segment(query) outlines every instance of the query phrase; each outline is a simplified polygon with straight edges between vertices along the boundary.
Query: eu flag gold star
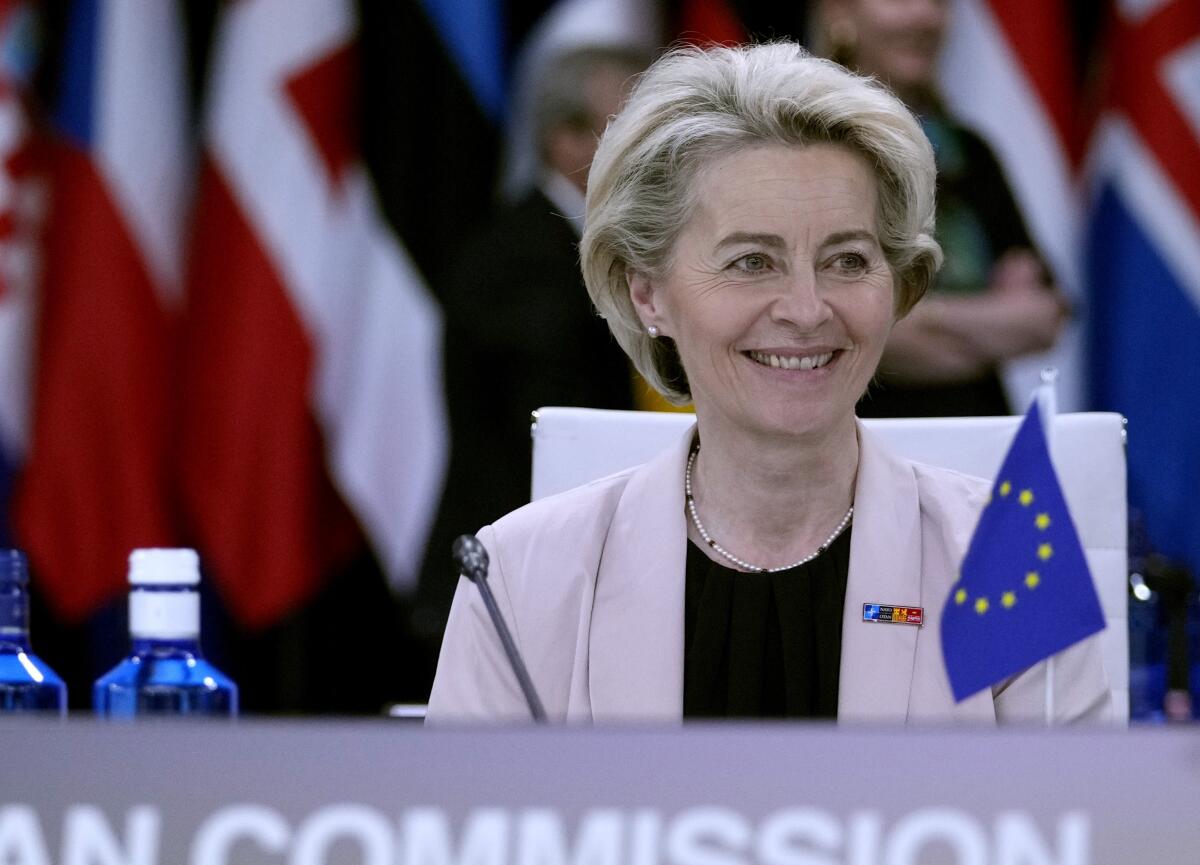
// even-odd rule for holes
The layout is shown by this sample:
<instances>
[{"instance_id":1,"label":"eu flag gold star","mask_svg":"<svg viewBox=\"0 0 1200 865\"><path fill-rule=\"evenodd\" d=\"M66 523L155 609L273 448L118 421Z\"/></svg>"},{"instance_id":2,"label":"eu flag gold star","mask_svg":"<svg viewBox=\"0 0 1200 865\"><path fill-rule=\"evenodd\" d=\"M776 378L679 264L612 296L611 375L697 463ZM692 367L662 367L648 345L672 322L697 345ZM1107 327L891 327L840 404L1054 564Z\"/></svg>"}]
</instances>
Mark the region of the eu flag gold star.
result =
<instances>
[{"instance_id":1,"label":"eu flag gold star","mask_svg":"<svg viewBox=\"0 0 1200 865\"><path fill-rule=\"evenodd\" d=\"M1021 491L1019 498L1020 504L1023 506L1028 506L1034 501L1034 496L1031 490L1027 489Z\"/></svg>"},{"instance_id":2,"label":"eu flag gold star","mask_svg":"<svg viewBox=\"0 0 1200 865\"><path fill-rule=\"evenodd\" d=\"M1043 543L1038 546L1037 554L1040 559L1044 561L1049 560L1053 554L1053 549L1051 543Z\"/></svg>"},{"instance_id":3,"label":"eu flag gold star","mask_svg":"<svg viewBox=\"0 0 1200 865\"><path fill-rule=\"evenodd\" d=\"M1040 583L1040 577L1037 571L1028 571L1024 581L1026 586L1031 590L1036 588Z\"/></svg>"},{"instance_id":4,"label":"eu flag gold star","mask_svg":"<svg viewBox=\"0 0 1200 865\"><path fill-rule=\"evenodd\" d=\"M989 607L989 603L986 597L981 597L976 600L974 606L977 613L981 615L986 613Z\"/></svg>"},{"instance_id":5,"label":"eu flag gold star","mask_svg":"<svg viewBox=\"0 0 1200 865\"><path fill-rule=\"evenodd\" d=\"M1048 528L1051 523L1051 520L1049 515L1045 513L1041 513L1036 517L1035 522L1038 529L1043 531Z\"/></svg>"}]
</instances>

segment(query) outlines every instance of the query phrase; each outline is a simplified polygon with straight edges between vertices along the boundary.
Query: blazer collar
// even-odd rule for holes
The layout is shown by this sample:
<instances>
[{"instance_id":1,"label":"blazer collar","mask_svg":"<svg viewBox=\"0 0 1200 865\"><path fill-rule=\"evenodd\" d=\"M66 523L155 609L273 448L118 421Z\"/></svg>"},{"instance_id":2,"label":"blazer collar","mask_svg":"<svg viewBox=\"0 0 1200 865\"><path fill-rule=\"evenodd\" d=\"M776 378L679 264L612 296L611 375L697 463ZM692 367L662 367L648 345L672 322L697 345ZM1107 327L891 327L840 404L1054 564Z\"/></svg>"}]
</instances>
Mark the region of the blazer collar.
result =
<instances>
[{"instance_id":1,"label":"blazer collar","mask_svg":"<svg viewBox=\"0 0 1200 865\"><path fill-rule=\"evenodd\" d=\"M911 465L893 455L859 423L860 459L855 495L855 512L845 601L839 685L838 720L904 721L907 717L919 627L911 625L863 622L863 605L867 603L900 606L922 606L921 581L922 569L920 508L916 480Z\"/></svg>"},{"instance_id":2,"label":"blazer collar","mask_svg":"<svg viewBox=\"0 0 1200 865\"><path fill-rule=\"evenodd\" d=\"M686 534L683 487L686 464L695 429L694 424L677 443L632 473L615 511L598 569L589 640L589 687L594 721L650 720L681 721L683 700Z\"/></svg>"}]
</instances>

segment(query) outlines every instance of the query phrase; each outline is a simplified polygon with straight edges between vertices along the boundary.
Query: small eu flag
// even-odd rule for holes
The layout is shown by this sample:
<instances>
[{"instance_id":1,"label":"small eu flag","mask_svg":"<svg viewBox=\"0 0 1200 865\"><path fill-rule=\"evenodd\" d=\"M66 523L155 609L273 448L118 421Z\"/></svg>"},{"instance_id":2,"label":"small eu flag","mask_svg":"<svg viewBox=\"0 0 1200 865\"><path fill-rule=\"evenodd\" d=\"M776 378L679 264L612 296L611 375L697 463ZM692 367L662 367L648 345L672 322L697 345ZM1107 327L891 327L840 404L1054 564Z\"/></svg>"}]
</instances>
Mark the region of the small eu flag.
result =
<instances>
[{"instance_id":1,"label":"small eu flag","mask_svg":"<svg viewBox=\"0 0 1200 865\"><path fill-rule=\"evenodd\" d=\"M963 561L959 580L952 588L942 613L941 634L944 661L955 699L959 701L1013 675L1105 628L1105 621L1078 535L1070 516L1049 455L1036 401L1023 421L1006 456Z\"/></svg>"}]
</instances>

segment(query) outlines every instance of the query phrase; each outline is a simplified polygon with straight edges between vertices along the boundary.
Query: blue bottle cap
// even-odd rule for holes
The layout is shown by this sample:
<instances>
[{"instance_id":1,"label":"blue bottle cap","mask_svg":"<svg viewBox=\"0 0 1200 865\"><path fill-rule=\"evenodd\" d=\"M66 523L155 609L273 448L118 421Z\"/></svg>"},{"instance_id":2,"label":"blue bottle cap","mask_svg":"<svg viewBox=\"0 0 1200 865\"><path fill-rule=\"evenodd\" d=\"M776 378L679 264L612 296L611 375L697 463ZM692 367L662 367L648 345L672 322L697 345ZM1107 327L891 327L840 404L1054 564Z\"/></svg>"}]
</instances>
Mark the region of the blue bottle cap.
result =
<instances>
[{"instance_id":1,"label":"blue bottle cap","mask_svg":"<svg viewBox=\"0 0 1200 865\"><path fill-rule=\"evenodd\" d=\"M15 584L19 586L27 586L29 578L27 560L24 553L15 549L0 549L0 584Z\"/></svg>"}]
</instances>

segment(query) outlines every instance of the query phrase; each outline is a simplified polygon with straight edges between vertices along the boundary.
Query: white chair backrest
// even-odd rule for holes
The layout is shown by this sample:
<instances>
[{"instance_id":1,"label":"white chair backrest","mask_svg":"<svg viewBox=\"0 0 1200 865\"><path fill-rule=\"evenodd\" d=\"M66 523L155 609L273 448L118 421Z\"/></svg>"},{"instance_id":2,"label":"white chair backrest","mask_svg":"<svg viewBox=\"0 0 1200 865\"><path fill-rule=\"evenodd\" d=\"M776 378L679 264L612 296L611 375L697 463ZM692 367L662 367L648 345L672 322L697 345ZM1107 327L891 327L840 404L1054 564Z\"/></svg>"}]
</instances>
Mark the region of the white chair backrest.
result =
<instances>
[{"instance_id":1,"label":"white chair backrest","mask_svg":"<svg viewBox=\"0 0 1200 865\"><path fill-rule=\"evenodd\" d=\"M1053 450L1056 466L1099 593L1108 626L1102 637L1106 667L1113 687L1115 715L1122 725L1128 721L1127 530L1127 500L1123 417L1112 413L1083 413L1058 415L1054 421ZM537 411L533 432L532 499L538 499L642 463L671 445L695 421L691 414L616 411L572 408L542 408ZM894 452L910 459L989 479L995 476L1020 421L1020 416L1003 417L866 420L865 424L887 442Z\"/></svg>"}]
</instances>

